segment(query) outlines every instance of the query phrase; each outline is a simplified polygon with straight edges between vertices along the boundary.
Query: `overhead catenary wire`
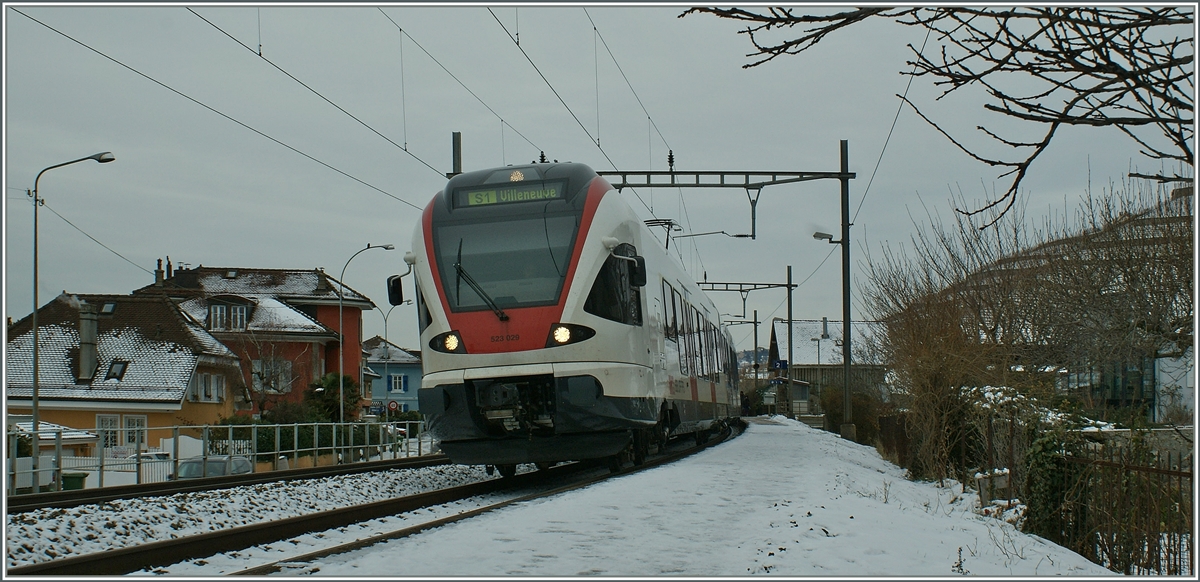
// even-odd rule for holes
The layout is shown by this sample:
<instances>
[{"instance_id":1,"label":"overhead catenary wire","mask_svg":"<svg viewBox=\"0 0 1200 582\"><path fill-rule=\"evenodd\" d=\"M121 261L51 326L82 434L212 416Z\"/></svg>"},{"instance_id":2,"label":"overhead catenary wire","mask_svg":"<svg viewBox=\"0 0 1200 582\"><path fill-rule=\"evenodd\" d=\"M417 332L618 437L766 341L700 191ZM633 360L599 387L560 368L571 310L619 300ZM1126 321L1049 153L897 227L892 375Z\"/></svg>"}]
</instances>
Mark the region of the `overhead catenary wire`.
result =
<instances>
[{"instance_id":1,"label":"overhead catenary wire","mask_svg":"<svg viewBox=\"0 0 1200 582\"><path fill-rule=\"evenodd\" d=\"M544 151L521 132L510 124L498 113L425 48L405 30L381 8L377 9L395 26L402 36L406 37L461 86L473 97L478 101L490 112L499 119L502 124L507 126L533 147L540 151Z\"/></svg>"},{"instance_id":2,"label":"overhead catenary wire","mask_svg":"<svg viewBox=\"0 0 1200 582\"><path fill-rule=\"evenodd\" d=\"M302 86L367 129L402 151L440 176L444 177L445 173L439 170L413 153L404 145L399 144L339 105L312 87L272 61L258 53L258 57L286 76ZM211 21L200 15L189 7L185 7L187 10L241 46L254 53L254 49L233 36Z\"/></svg>"},{"instance_id":3,"label":"overhead catenary wire","mask_svg":"<svg viewBox=\"0 0 1200 582\"><path fill-rule=\"evenodd\" d=\"M422 208L398 196L380 188L315 157L260 130L186 94L79 40L15 8L10 8L15 12L110 61L181 97L204 108L262 137L350 179L418 210Z\"/></svg>"},{"instance_id":4,"label":"overhead catenary wire","mask_svg":"<svg viewBox=\"0 0 1200 582\"><path fill-rule=\"evenodd\" d=\"M619 168L600 144L598 139L594 137L566 102L525 50L517 41L512 34L491 8L487 8L489 12L513 42L522 54L550 89L555 96L581 128L613 168ZM631 188L635 196L653 216L653 212L636 190Z\"/></svg>"}]
</instances>

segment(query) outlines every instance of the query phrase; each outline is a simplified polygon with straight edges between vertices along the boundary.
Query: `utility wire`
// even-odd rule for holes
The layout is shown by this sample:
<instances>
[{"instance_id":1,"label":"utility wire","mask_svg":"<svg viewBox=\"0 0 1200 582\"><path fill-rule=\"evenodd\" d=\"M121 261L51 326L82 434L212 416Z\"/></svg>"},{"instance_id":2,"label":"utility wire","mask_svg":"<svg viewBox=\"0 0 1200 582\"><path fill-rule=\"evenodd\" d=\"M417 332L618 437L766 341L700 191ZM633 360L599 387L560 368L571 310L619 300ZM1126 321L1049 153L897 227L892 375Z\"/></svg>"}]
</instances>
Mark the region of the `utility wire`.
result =
<instances>
[{"instance_id":1,"label":"utility wire","mask_svg":"<svg viewBox=\"0 0 1200 582\"><path fill-rule=\"evenodd\" d=\"M592 26L595 33L607 51L625 81L650 122L655 131L666 146L671 149L668 143L657 126L653 121L648 111L627 76L624 72L612 51L604 39L585 7L584 12Z\"/></svg>"},{"instance_id":2,"label":"utility wire","mask_svg":"<svg viewBox=\"0 0 1200 582\"><path fill-rule=\"evenodd\" d=\"M42 206L84 235L102 247L134 266L149 274L154 275L151 271L139 265L103 243L88 233L60 214L43 201Z\"/></svg>"},{"instance_id":3,"label":"utility wire","mask_svg":"<svg viewBox=\"0 0 1200 582\"><path fill-rule=\"evenodd\" d=\"M852 225L857 221L857 217L862 208L879 167L898 120L900 114L906 101L907 94L912 84L914 76L910 74L900 105L897 110L867 185L864 190L863 196L851 220ZM815 269L797 287L812 278L826 262L836 249L835 246L827 255ZM930 34L931 30L927 30L927 34L918 55L922 55ZM916 64L913 69L915 73Z\"/></svg>"},{"instance_id":4,"label":"utility wire","mask_svg":"<svg viewBox=\"0 0 1200 582\"><path fill-rule=\"evenodd\" d=\"M613 168L617 169L616 164L601 146L598 139L592 136L585 126L537 66L525 50L513 36L491 8L487 8L489 12L514 43L530 64L551 90L556 97L585 133L589 139L597 148ZM630 189L647 210L653 215L653 211L636 190L637 189Z\"/></svg>"},{"instance_id":5,"label":"utility wire","mask_svg":"<svg viewBox=\"0 0 1200 582\"><path fill-rule=\"evenodd\" d=\"M537 150L542 151L542 149L535 144L519 131L506 121L453 73L446 67L418 42L381 8L377 8L399 31L402 35L407 37L444 71L494 115L500 120L503 125L506 125Z\"/></svg>"},{"instance_id":6,"label":"utility wire","mask_svg":"<svg viewBox=\"0 0 1200 582\"><path fill-rule=\"evenodd\" d=\"M26 14L15 8L10 8L15 12L27 18L71 41L124 68L228 120L300 155L329 169L418 210L423 209L397 196L318 159L292 146L222 112L162 82L157 80L110 56L33 17Z\"/></svg>"},{"instance_id":7,"label":"utility wire","mask_svg":"<svg viewBox=\"0 0 1200 582\"><path fill-rule=\"evenodd\" d=\"M337 104L269 59L258 53L252 48L233 36L211 21L200 15L188 6L187 10L214 28L258 57L326 102L397 148L403 151L416 160L441 176L445 174L401 145L397 143Z\"/></svg>"},{"instance_id":8,"label":"utility wire","mask_svg":"<svg viewBox=\"0 0 1200 582\"><path fill-rule=\"evenodd\" d=\"M913 81L916 67L915 62L910 73L908 81L899 105L884 143L882 147L878 158L862 197L853 217L851 223L856 222L857 217L863 205L881 163L883 156L897 123L900 114L904 106L907 102L906 98ZM922 55L932 29L927 29L927 33L925 39L919 52L919 57Z\"/></svg>"}]
</instances>

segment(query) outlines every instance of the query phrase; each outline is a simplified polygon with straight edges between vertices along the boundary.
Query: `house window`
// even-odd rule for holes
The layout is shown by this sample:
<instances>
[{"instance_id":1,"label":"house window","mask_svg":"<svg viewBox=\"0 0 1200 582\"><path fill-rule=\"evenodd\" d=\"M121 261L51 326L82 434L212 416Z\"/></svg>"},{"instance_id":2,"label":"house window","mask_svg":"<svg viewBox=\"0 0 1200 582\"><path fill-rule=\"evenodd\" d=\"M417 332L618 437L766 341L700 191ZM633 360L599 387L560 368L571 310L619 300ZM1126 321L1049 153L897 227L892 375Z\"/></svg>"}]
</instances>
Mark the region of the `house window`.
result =
<instances>
[{"instance_id":1,"label":"house window","mask_svg":"<svg viewBox=\"0 0 1200 582\"><path fill-rule=\"evenodd\" d=\"M260 360L252 360L253 389L258 393L281 394L290 392L292 381L292 361L281 358L271 358Z\"/></svg>"},{"instance_id":2,"label":"house window","mask_svg":"<svg viewBox=\"0 0 1200 582\"><path fill-rule=\"evenodd\" d=\"M408 375L391 375L390 377L389 392L398 393L406 393L408 390Z\"/></svg>"},{"instance_id":3,"label":"house window","mask_svg":"<svg viewBox=\"0 0 1200 582\"><path fill-rule=\"evenodd\" d=\"M101 414L96 416L96 425L98 435L102 448L107 449L119 446L119 415L107 415Z\"/></svg>"},{"instance_id":4,"label":"house window","mask_svg":"<svg viewBox=\"0 0 1200 582\"><path fill-rule=\"evenodd\" d=\"M214 330L222 330L226 329L227 323L227 305L210 305L209 310L209 329Z\"/></svg>"},{"instance_id":5,"label":"house window","mask_svg":"<svg viewBox=\"0 0 1200 582\"><path fill-rule=\"evenodd\" d=\"M243 305L230 306L230 329L238 331L246 330L247 306Z\"/></svg>"},{"instance_id":6,"label":"house window","mask_svg":"<svg viewBox=\"0 0 1200 582\"><path fill-rule=\"evenodd\" d=\"M198 400L202 402L221 402L224 398L224 376L217 374L197 374L197 390Z\"/></svg>"},{"instance_id":7,"label":"house window","mask_svg":"<svg viewBox=\"0 0 1200 582\"><path fill-rule=\"evenodd\" d=\"M104 303L101 309L100 314L105 315L112 315L115 311L116 303Z\"/></svg>"},{"instance_id":8,"label":"house window","mask_svg":"<svg viewBox=\"0 0 1200 582\"><path fill-rule=\"evenodd\" d=\"M146 436L147 420L146 416L139 416L127 415L123 417L124 423L125 441L125 445L135 447L146 444L147 434Z\"/></svg>"},{"instance_id":9,"label":"house window","mask_svg":"<svg viewBox=\"0 0 1200 582\"><path fill-rule=\"evenodd\" d=\"M410 409L409 404L403 403L399 406L401 406L401 412L409 412Z\"/></svg>"},{"instance_id":10,"label":"house window","mask_svg":"<svg viewBox=\"0 0 1200 582\"><path fill-rule=\"evenodd\" d=\"M129 362L122 360L113 360L104 380L116 379L117 380L121 380L128 367Z\"/></svg>"}]
</instances>

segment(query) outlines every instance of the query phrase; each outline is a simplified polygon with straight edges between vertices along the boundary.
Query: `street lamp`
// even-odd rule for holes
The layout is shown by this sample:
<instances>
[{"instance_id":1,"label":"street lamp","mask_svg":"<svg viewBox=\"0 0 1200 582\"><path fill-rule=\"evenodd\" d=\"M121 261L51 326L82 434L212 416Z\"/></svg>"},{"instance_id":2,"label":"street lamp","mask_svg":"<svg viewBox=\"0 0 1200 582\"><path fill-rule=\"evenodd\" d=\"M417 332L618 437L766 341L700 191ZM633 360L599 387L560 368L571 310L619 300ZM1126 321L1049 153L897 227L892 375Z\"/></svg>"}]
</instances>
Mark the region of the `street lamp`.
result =
<instances>
[{"instance_id":1,"label":"street lamp","mask_svg":"<svg viewBox=\"0 0 1200 582\"><path fill-rule=\"evenodd\" d=\"M371 245L369 242L366 247L356 252L349 258L344 266L339 279L339 288L338 292L339 304L339 379L339 424L344 424L344 349L345 339L343 321L343 301L345 285L344 280L344 276L346 269L351 261L357 256L363 252L372 249L380 248L389 251L394 249L394 245L390 244L380 245Z\"/></svg>"},{"instance_id":2,"label":"street lamp","mask_svg":"<svg viewBox=\"0 0 1200 582\"><path fill-rule=\"evenodd\" d=\"M39 354L38 350L39 338L37 319L37 313L39 305L38 292L38 207L45 202L39 195L38 184L42 175L49 170L88 160L94 160L100 163L107 163L115 160L115 156L110 152L102 152L93 155L47 167L39 172L35 178L34 188L31 192L27 190L27 195L31 197L33 202L33 303L32 322L33 336L32 369L32 395L31 399L32 419L32 465L36 481L40 445L38 436L39 424L39 405L38 401L39 383ZM81 375L92 371L79 370Z\"/></svg>"},{"instance_id":3,"label":"street lamp","mask_svg":"<svg viewBox=\"0 0 1200 582\"><path fill-rule=\"evenodd\" d=\"M842 343L843 359L843 422L841 428L841 436L849 440L856 440L856 428L853 422L851 399L851 349L850 284L850 234L849 195L848 143L845 139L840 142L841 148L841 175L841 225L842 235L841 240L834 240L831 234L820 232L813 233L814 239L827 241L832 244L839 244L842 248L843 325L843 339Z\"/></svg>"}]
</instances>

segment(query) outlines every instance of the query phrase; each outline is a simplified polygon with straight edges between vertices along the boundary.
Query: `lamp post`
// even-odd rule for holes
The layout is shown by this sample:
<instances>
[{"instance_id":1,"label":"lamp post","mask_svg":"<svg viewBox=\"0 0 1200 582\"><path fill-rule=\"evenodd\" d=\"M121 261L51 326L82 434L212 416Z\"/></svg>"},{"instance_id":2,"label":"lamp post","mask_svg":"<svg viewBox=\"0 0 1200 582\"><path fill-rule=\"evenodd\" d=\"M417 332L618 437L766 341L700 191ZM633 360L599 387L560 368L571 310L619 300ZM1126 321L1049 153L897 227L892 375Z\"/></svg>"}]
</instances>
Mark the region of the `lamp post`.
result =
<instances>
[{"instance_id":1,"label":"lamp post","mask_svg":"<svg viewBox=\"0 0 1200 582\"><path fill-rule=\"evenodd\" d=\"M371 245L369 242L366 247L356 252L347 260L339 277L339 287L338 291L339 305L339 328L338 326L339 339L339 424L344 424L344 348L345 340L343 318L344 288L345 290L344 277L346 269L351 261L361 253L371 249L379 248L390 251L394 249L394 245L390 244L380 245Z\"/></svg>"},{"instance_id":2,"label":"lamp post","mask_svg":"<svg viewBox=\"0 0 1200 582\"><path fill-rule=\"evenodd\" d=\"M38 207L43 204L43 199L39 197L38 185L42 175L49 170L88 160L94 160L100 163L107 163L115 160L115 156L110 152L102 152L93 155L47 167L36 175L33 191L27 191L27 195L33 199L33 305L32 318L33 340L32 363L32 394L31 398L32 422L32 464L36 484L39 453L39 404L38 400L39 386L39 336L37 318L37 313L39 305L38 292ZM89 372L81 370L81 375Z\"/></svg>"},{"instance_id":3,"label":"lamp post","mask_svg":"<svg viewBox=\"0 0 1200 582\"><path fill-rule=\"evenodd\" d=\"M842 245L843 329L843 339L842 343L844 375L843 406L843 423L841 427L841 437L851 440L856 440L856 428L853 422L850 385L851 369L851 339L850 302L850 236L848 158L848 142L844 140L840 141L841 150L841 214L841 222L842 236L841 240L834 240L831 234L816 231L812 236L818 240L826 240L832 244Z\"/></svg>"}]
</instances>

